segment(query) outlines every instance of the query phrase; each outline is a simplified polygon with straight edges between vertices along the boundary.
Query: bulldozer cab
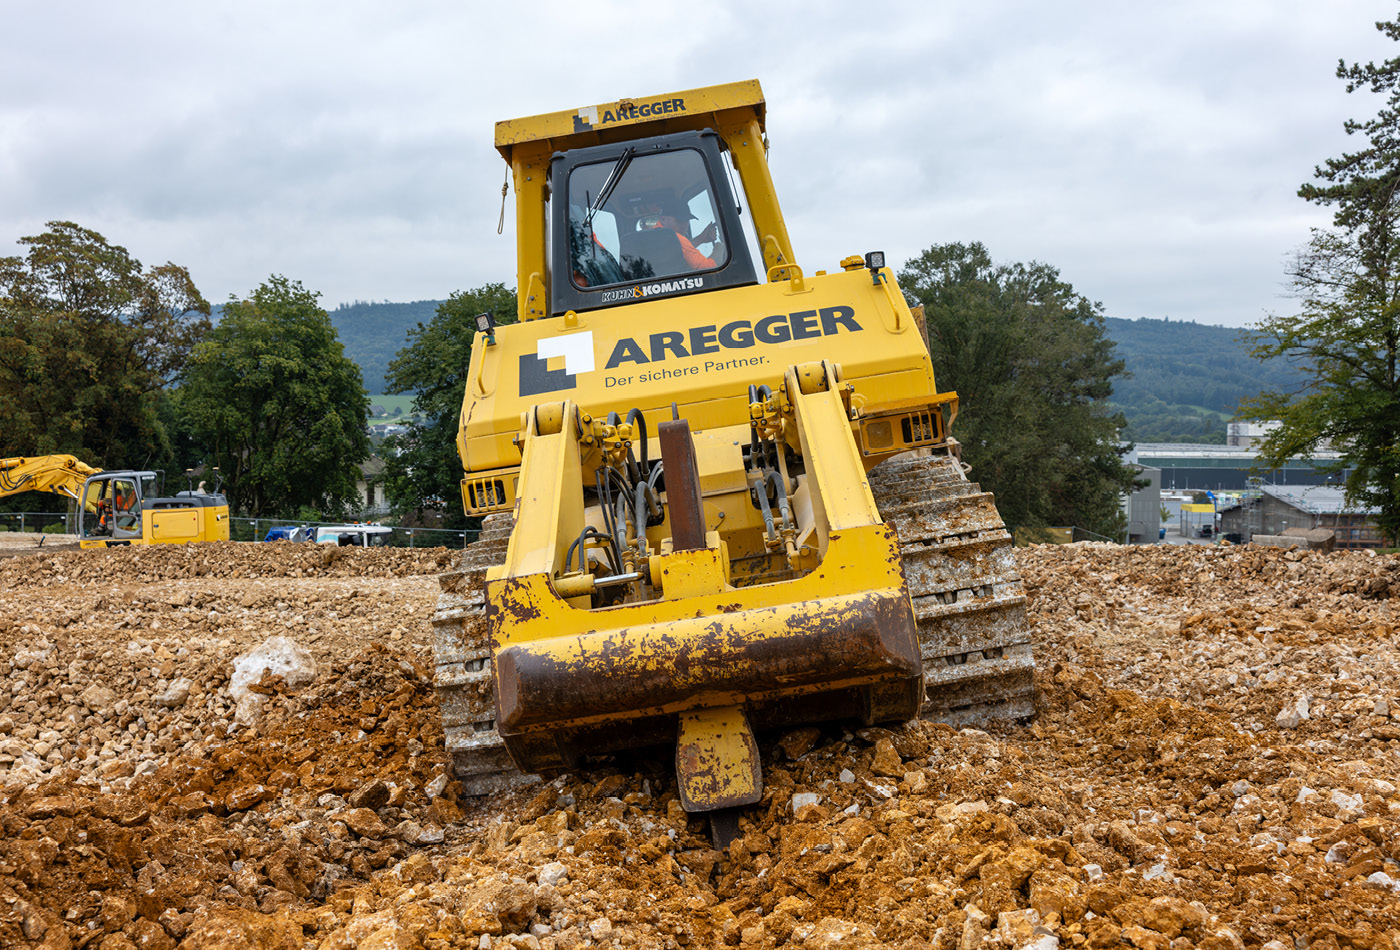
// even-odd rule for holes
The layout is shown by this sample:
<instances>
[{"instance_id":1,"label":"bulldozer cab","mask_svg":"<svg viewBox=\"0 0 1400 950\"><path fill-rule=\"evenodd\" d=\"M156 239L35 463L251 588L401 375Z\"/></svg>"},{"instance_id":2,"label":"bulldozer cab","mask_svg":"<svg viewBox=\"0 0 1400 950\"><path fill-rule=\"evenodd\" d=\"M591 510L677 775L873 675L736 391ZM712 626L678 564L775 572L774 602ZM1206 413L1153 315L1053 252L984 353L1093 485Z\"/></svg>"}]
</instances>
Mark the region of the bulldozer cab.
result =
<instances>
[{"instance_id":1,"label":"bulldozer cab","mask_svg":"<svg viewBox=\"0 0 1400 950\"><path fill-rule=\"evenodd\" d=\"M496 147L511 167L516 199L519 318L525 321L654 299L756 284L771 274L780 280L790 276L781 266L793 262L790 243L767 166L764 141L764 97L758 81L745 81L644 99L632 99L501 122L496 127Z\"/></svg>"},{"instance_id":2,"label":"bulldozer cab","mask_svg":"<svg viewBox=\"0 0 1400 950\"><path fill-rule=\"evenodd\" d=\"M551 230L552 313L587 310L632 302L645 296L678 295L758 282L725 171L719 135L708 129L555 153L551 160L549 179L553 196Z\"/></svg>"}]
</instances>

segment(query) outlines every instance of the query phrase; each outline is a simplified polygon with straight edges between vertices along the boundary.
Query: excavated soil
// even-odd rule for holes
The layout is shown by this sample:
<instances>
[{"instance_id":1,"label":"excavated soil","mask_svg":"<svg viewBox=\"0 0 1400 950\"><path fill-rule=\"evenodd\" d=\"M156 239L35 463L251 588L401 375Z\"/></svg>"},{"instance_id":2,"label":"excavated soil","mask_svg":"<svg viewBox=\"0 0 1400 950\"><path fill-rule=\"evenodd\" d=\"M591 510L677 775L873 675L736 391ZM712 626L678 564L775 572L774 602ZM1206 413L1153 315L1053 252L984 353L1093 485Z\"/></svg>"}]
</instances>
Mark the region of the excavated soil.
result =
<instances>
[{"instance_id":1,"label":"excavated soil","mask_svg":"<svg viewBox=\"0 0 1400 950\"><path fill-rule=\"evenodd\" d=\"M705 826L681 810L666 753L622 759L480 801L465 800L449 775L430 681L428 623L447 550L355 550L287 544L216 544L175 548L45 552L0 560L0 946L126 948L773 947L1137 947L1400 948L1400 644L1397 635L1400 559L1245 547L1044 546L1018 551L1038 643L1039 716L983 732L920 722L894 729L827 726L760 738L767 791L725 853L711 850ZM256 679L251 714L229 694L235 659L275 636L297 643L310 673Z\"/></svg>"}]
</instances>

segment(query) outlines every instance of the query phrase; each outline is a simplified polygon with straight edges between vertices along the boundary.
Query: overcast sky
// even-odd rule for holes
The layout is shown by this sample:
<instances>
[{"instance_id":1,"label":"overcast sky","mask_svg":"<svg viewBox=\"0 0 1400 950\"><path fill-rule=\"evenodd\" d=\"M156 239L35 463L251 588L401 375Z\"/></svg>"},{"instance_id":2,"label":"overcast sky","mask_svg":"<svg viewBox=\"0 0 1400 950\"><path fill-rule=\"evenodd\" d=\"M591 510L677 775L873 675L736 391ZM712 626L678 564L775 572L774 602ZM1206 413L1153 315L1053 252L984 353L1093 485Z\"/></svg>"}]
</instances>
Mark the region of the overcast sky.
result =
<instances>
[{"instance_id":1,"label":"overcast sky","mask_svg":"<svg viewBox=\"0 0 1400 950\"><path fill-rule=\"evenodd\" d=\"M21 253L14 241L62 218L94 228L150 266L169 260L187 266L206 297L218 303L280 272L323 294L321 303L429 299L497 280L514 285L513 207L504 237L496 234L504 165L492 146L495 120L758 77L766 93L773 171L799 262L812 271L875 248L901 263L934 243L982 240L996 261L1045 261L1115 317L1151 316L1238 327L1289 306L1282 273L1286 257L1331 215L1295 197L1316 164L1350 146L1341 122L1374 115L1380 97L1345 93L1335 63L1400 55L1371 25L1400 11L1394 0L1191 0L1153 4L1027 0L901 4L711 2L677 5L622 2L404 2L74 3L6 4L0 43L0 254Z\"/></svg>"}]
</instances>

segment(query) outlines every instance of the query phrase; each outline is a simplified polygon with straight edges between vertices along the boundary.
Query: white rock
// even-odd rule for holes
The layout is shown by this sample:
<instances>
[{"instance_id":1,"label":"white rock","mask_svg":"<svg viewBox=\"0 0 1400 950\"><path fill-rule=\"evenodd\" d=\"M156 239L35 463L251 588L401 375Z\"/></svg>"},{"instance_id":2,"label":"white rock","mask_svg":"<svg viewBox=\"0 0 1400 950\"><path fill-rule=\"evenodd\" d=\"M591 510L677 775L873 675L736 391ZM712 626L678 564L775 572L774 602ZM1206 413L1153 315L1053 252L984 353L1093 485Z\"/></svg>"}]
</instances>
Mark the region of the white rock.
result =
<instances>
[{"instance_id":1,"label":"white rock","mask_svg":"<svg viewBox=\"0 0 1400 950\"><path fill-rule=\"evenodd\" d=\"M607 918L599 918L592 921L588 924L588 929L594 940L604 940L611 936L613 928L612 922Z\"/></svg>"},{"instance_id":2,"label":"white rock","mask_svg":"<svg viewBox=\"0 0 1400 950\"><path fill-rule=\"evenodd\" d=\"M191 681L187 678L181 677L172 681L166 690L153 698L156 703L166 708L177 708L183 705L188 699L191 687Z\"/></svg>"},{"instance_id":3,"label":"white rock","mask_svg":"<svg viewBox=\"0 0 1400 950\"><path fill-rule=\"evenodd\" d=\"M309 651L291 639L280 637L271 637L254 650L234 659L234 672L230 679L229 693L237 705L235 720L243 724L253 721L261 707L262 696L249 690L247 685L257 682L266 669L282 677L289 687L302 687L314 681L317 670L315 662Z\"/></svg>"},{"instance_id":4,"label":"white rock","mask_svg":"<svg viewBox=\"0 0 1400 950\"><path fill-rule=\"evenodd\" d=\"M568 869L564 864L557 862L551 862L539 868L537 874L539 884L545 886L557 886L568 879Z\"/></svg>"},{"instance_id":5,"label":"white rock","mask_svg":"<svg viewBox=\"0 0 1400 950\"><path fill-rule=\"evenodd\" d=\"M1231 792L1234 797L1239 798L1244 796L1249 792L1250 786L1246 780L1241 779L1234 783L1231 788Z\"/></svg>"},{"instance_id":6,"label":"white rock","mask_svg":"<svg viewBox=\"0 0 1400 950\"><path fill-rule=\"evenodd\" d=\"M855 782L855 774L848 769L843 769L840 773L838 777L841 783L849 784Z\"/></svg>"},{"instance_id":7,"label":"white rock","mask_svg":"<svg viewBox=\"0 0 1400 950\"><path fill-rule=\"evenodd\" d=\"M93 682L78 697L79 702L93 712L102 712L110 708L117 700L117 696L112 690Z\"/></svg>"},{"instance_id":8,"label":"white rock","mask_svg":"<svg viewBox=\"0 0 1400 950\"><path fill-rule=\"evenodd\" d=\"M1333 790L1329 800L1344 814L1361 814L1364 810L1364 801L1360 795L1350 795L1340 790Z\"/></svg>"},{"instance_id":9,"label":"white rock","mask_svg":"<svg viewBox=\"0 0 1400 950\"><path fill-rule=\"evenodd\" d=\"M18 668L27 669L34 665L42 666L51 654L53 646L45 641L41 641L33 649L17 651L11 659L12 665Z\"/></svg>"},{"instance_id":10,"label":"white rock","mask_svg":"<svg viewBox=\"0 0 1400 950\"><path fill-rule=\"evenodd\" d=\"M442 827L435 824L429 824L420 828L410 843L421 845L432 845L442 843L445 839L445 833Z\"/></svg>"},{"instance_id":11,"label":"white rock","mask_svg":"<svg viewBox=\"0 0 1400 950\"><path fill-rule=\"evenodd\" d=\"M1058 950L1059 944L1059 938L1052 934L1046 934L1038 937L1033 941L1022 946L1019 950Z\"/></svg>"},{"instance_id":12,"label":"white rock","mask_svg":"<svg viewBox=\"0 0 1400 950\"><path fill-rule=\"evenodd\" d=\"M1368 875L1367 880L1369 883L1378 887L1389 889L1393 891L1400 892L1400 885L1386 873L1382 871L1378 871Z\"/></svg>"},{"instance_id":13,"label":"white rock","mask_svg":"<svg viewBox=\"0 0 1400 950\"><path fill-rule=\"evenodd\" d=\"M861 812L861 807L858 802L853 804L844 809L843 810L843 814L854 816L859 816Z\"/></svg>"},{"instance_id":14,"label":"white rock","mask_svg":"<svg viewBox=\"0 0 1400 950\"><path fill-rule=\"evenodd\" d=\"M445 772L432 779L425 787L425 792L430 800L441 797L445 790L449 781L449 777Z\"/></svg>"},{"instance_id":15,"label":"white rock","mask_svg":"<svg viewBox=\"0 0 1400 950\"><path fill-rule=\"evenodd\" d=\"M1309 719L1309 701L1307 695L1299 695L1276 715L1276 723L1280 728L1289 729L1295 729L1301 722Z\"/></svg>"},{"instance_id":16,"label":"white rock","mask_svg":"<svg viewBox=\"0 0 1400 950\"><path fill-rule=\"evenodd\" d=\"M1100 865L1094 864L1087 864L1083 867L1087 880L1091 881L1095 881L1103 877L1104 873Z\"/></svg>"},{"instance_id":17,"label":"white rock","mask_svg":"<svg viewBox=\"0 0 1400 950\"><path fill-rule=\"evenodd\" d=\"M1305 785L1301 787L1295 800L1296 803L1304 803L1316 797L1317 793L1316 790Z\"/></svg>"},{"instance_id":18,"label":"white rock","mask_svg":"<svg viewBox=\"0 0 1400 950\"><path fill-rule=\"evenodd\" d=\"M1143 880L1147 881L1163 879L1169 882L1174 880L1174 877L1164 864L1160 863L1151 866L1148 870L1143 873Z\"/></svg>"},{"instance_id":19,"label":"white rock","mask_svg":"<svg viewBox=\"0 0 1400 950\"><path fill-rule=\"evenodd\" d=\"M1238 812L1245 811L1256 805L1260 802L1260 797L1251 793L1238 798L1232 809L1233 812Z\"/></svg>"},{"instance_id":20,"label":"white rock","mask_svg":"<svg viewBox=\"0 0 1400 950\"><path fill-rule=\"evenodd\" d=\"M821 796L816 793L795 793L792 797L792 810L794 814L807 805L814 805L819 804L821 800Z\"/></svg>"}]
</instances>

